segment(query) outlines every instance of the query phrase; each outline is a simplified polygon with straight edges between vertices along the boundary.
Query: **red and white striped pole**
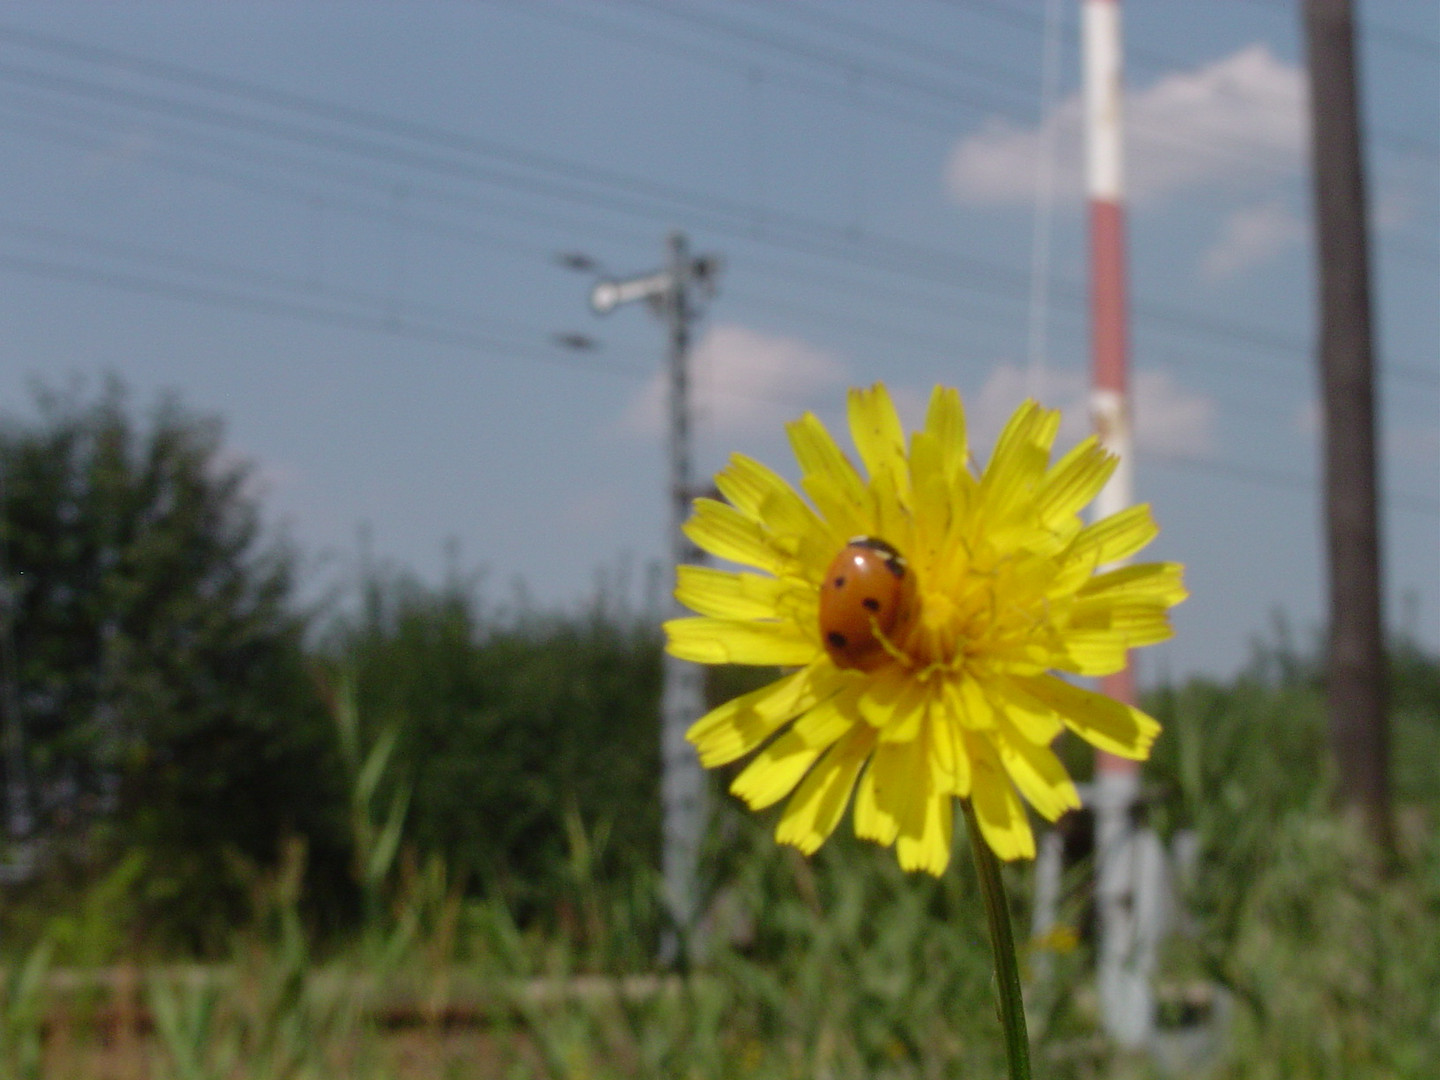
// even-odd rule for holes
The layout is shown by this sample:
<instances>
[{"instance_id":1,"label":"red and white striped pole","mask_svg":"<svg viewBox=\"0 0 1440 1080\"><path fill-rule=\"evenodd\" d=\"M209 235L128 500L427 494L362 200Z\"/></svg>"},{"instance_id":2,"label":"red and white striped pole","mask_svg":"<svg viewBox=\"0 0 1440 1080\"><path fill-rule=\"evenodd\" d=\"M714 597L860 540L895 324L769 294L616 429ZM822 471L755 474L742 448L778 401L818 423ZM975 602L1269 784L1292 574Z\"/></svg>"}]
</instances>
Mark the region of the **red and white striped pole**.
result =
<instances>
[{"instance_id":1,"label":"red and white striped pole","mask_svg":"<svg viewBox=\"0 0 1440 1080\"><path fill-rule=\"evenodd\" d=\"M1092 410L1095 427L1104 446L1120 458L1120 466L1099 496L1095 510L1102 518L1125 508L1133 501L1133 469L1128 400L1128 345L1125 232L1124 228L1122 119L1123 97L1119 0L1083 0L1084 85L1087 181L1090 214L1093 378ZM1129 702L1133 694L1128 671L1107 677L1104 691ZM1107 769L1133 768L1133 764L1106 754Z\"/></svg>"},{"instance_id":2,"label":"red and white striped pole","mask_svg":"<svg viewBox=\"0 0 1440 1080\"><path fill-rule=\"evenodd\" d=\"M1095 512L1101 519L1124 509L1133 503L1133 453L1128 386L1128 325L1123 177L1123 66L1119 0L1082 0L1082 39L1087 188L1090 219L1092 329L1092 415L1100 442L1120 459L1118 467L1096 501ZM1150 982L1154 956L1142 912L1154 907L1155 898L1144 883L1151 878L1142 865L1150 862L1137 842L1133 811L1140 790L1137 763L1099 751L1093 801L1096 824L1096 894L1099 918L1099 989L1104 1027L1114 1041L1129 1048L1145 1044L1153 1030L1153 1000ZM1128 668L1102 679L1103 693L1131 704L1136 700L1132 674Z\"/></svg>"}]
</instances>

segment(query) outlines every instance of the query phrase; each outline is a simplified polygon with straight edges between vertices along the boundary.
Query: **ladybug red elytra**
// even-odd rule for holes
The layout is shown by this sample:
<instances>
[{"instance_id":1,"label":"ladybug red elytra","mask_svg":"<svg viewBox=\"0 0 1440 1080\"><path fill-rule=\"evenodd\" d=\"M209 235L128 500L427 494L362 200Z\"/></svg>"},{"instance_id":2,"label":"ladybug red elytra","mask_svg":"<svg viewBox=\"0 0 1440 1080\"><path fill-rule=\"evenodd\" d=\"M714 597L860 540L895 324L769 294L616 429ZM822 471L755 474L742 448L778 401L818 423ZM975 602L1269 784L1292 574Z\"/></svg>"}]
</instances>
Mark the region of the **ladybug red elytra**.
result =
<instances>
[{"instance_id":1,"label":"ladybug red elytra","mask_svg":"<svg viewBox=\"0 0 1440 1080\"><path fill-rule=\"evenodd\" d=\"M893 546L878 538L862 536L851 539L830 565L819 592L819 625L824 646L833 663L842 668L869 670L882 664L889 655L881 641L881 635L893 642L910 618L915 605L915 579L904 557Z\"/></svg>"}]
</instances>

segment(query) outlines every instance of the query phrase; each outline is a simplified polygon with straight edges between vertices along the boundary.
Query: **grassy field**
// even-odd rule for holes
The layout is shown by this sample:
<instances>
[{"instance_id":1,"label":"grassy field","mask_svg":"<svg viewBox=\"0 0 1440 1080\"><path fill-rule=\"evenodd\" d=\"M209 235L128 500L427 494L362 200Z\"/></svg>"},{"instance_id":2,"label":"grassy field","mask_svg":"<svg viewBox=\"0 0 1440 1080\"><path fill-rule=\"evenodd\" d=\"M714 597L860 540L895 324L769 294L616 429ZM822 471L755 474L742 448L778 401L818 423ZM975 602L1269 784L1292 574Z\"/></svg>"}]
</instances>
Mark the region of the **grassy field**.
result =
<instances>
[{"instance_id":1,"label":"grassy field","mask_svg":"<svg viewBox=\"0 0 1440 1080\"><path fill-rule=\"evenodd\" d=\"M220 961L198 965L162 958L76 965L73 917L9 958L0 986L0 1077L90 1080L259 1080L349 1078L888 1080L999 1077L1004 1071L983 912L965 859L940 881L900 874L891 854L840 836L811 861L772 844L772 820L744 815L719 796L706 867L710 898L703 945L690 972L662 973L652 963L660 922L653 876L599 877L612 832L574 820L565 879L539 913L458 889L438 860L421 861L387 845L384 801L359 841L367 868L368 922L341 941L312 932L301 893L305 855L300 843L256 889L253 911ZM1430 1080L1440 1059L1440 703L1434 660L1410 655L1398 666L1393 725L1398 852L1387 856L1332 810L1320 691L1313 674L1270 656L1234 684L1189 683L1149 702L1168 727L1147 773L1151 824L1167 839L1190 830L1200 851L1159 974L1165 1042L1155 1056L1121 1057L1099 1037L1086 926L1088 865L1069 870L1061 933L1027 946L1028 998L1037 1076L1068 1079L1183 1076L1211 1080ZM1007 870L1017 928L1029 926L1030 866Z\"/></svg>"}]
</instances>

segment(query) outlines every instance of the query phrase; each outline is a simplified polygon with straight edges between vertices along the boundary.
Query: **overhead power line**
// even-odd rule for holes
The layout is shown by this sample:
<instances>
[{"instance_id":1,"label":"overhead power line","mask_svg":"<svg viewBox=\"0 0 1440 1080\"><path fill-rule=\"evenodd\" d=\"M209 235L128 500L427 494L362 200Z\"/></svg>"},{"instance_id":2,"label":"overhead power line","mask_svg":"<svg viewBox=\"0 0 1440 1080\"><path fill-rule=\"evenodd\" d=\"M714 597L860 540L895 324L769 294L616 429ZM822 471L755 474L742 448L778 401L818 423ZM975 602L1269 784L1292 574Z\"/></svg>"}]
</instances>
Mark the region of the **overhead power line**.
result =
<instances>
[{"instance_id":1,"label":"overhead power line","mask_svg":"<svg viewBox=\"0 0 1440 1080\"><path fill-rule=\"evenodd\" d=\"M492 360L504 359L534 361L600 374L644 381L652 374L647 366L585 357L539 344L539 338L522 342L471 329L447 326L415 318L413 313L373 314L378 309L372 301L368 313L337 309L312 300L258 295L212 285L168 280L142 274L13 254L0 255L0 268L38 277L117 289L175 301L203 304L251 314L295 320L462 349ZM1219 476L1254 484L1313 490L1318 481L1295 474L1282 473L1224 461L1175 457L1142 452L1140 460L1166 468ZM238 279L253 278L253 284L296 284L292 279L217 263L176 259L173 265L231 274ZM1386 495L1386 503L1396 509L1430 514L1440 512L1440 502L1400 490ZM793 408L799 404L771 395L732 391L712 386L709 392ZM37 238L76 240L83 239L35 227L0 223L0 231L27 232ZM119 254L133 245L105 245ZM375 300L370 294L352 294L351 299ZM433 314L455 314L441 309L427 308Z\"/></svg>"},{"instance_id":2,"label":"overhead power line","mask_svg":"<svg viewBox=\"0 0 1440 1080\"><path fill-rule=\"evenodd\" d=\"M0 267L34 276L119 289L174 300L218 306L248 313L297 319L309 322L456 347L492 357L506 357L560 365L600 373L633 376L647 372L637 366L587 359L530 343L512 341L469 330L439 326L418 321L403 314L370 314L336 309L301 300L254 295L199 284L170 281L134 273L70 264L15 254L0 254Z\"/></svg>"},{"instance_id":3,"label":"overhead power line","mask_svg":"<svg viewBox=\"0 0 1440 1080\"><path fill-rule=\"evenodd\" d=\"M531 196L558 198L651 218L662 212L674 213L676 204L717 230L752 242L756 206L536 155L424 125L396 122L408 138L420 140L442 135L445 143L480 155L503 149L511 162L525 161L521 174L351 135L113 87L49 73L0 68L0 73L99 102L156 110L194 123L213 124L327 150L352 154L447 176L507 187ZM808 254L1012 298L1025 293L1024 271L893 238L870 235L858 240L851 230L799 215L765 211L766 229L759 242ZM1303 345L1295 339L1254 328L1241 327L1143 301L1136 307L1140 317L1180 332L1215 338L1280 354L1303 356ZM309 113L311 99L254 87L234 80L178 69L213 89L250 93ZM387 128L391 120L345 106L319 104L319 112L351 117L357 114L371 127ZM1422 368L1399 366L1391 374L1420 383L1436 383L1436 375ZM1083 302L1083 290L1077 281L1061 282L1058 291L1072 306ZM528 169L563 168L566 181L538 180ZM175 65L136 61L142 67L174 75ZM111 56L113 51L84 46L80 51Z\"/></svg>"},{"instance_id":4,"label":"overhead power line","mask_svg":"<svg viewBox=\"0 0 1440 1080\"><path fill-rule=\"evenodd\" d=\"M1040 16L1020 6L998 0L942 0L947 6L972 10L983 17L1022 29L1037 36L1043 34L1043 21ZM1418 150L1431 155L1440 153L1440 141L1378 124L1367 125L1368 139L1374 144L1398 150ZM1127 62L1148 71L1171 73L1192 67L1193 63L1172 54L1127 42L1126 49ZM1368 34L1393 43L1405 40L1412 36L1396 28L1368 24ZM1436 56L1440 56L1440 48L1419 35L1414 35L1421 53L1433 48ZM1067 38L1072 44L1078 41L1078 28L1073 21L1064 25ZM1282 0L1293 12L1294 6L1287 0ZM1222 90L1233 98L1237 96Z\"/></svg>"},{"instance_id":5,"label":"overhead power line","mask_svg":"<svg viewBox=\"0 0 1440 1080\"><path fill-rule=\"evenodd\" d=\"M272 271L154 249L143 245L88 236L50 227L0 219L0 234L38 243L72 248L103 257L218 279L237 287L281 291L314 299L352 304L370 312L396 305L397 296L334 286ZM525 335L537 342L546 336L546 330L495 316L483 316L407 299L398 304L406 313L434 320L468 323L470 329Z\"/></svg>"},{"instance_id":6,"label":"overhead power line","mask_svg":"<svg viewBox=\"0 0 1440 1080\"><path fill-rule=\"evenodd\" d=\"M1140 452L1139 458L1143 465L1240 481L1249 485L1302 492L1309 495L1319 495L1320 478L1299 473L1259 468L1246 464L1210 458L1193 458L1176 455ZM1385 492L1382 501L1385 507L1400 511L1440 517L1440 499L1403 491Z\"/></svg>"},{"instance_id":7,"label":"overhead power line","mask_svg":"<svg viewBox=\"0 0 1440 1080\"><path fill-rule=\"evenodd\" d=\"M967 308L955 295L928 297L912 287L890 287L813 268L797 268L749 255L744 264L750 274L768 275L793 284L827 282L849 294L871 298L884 297L913 311L923 307L949 317L968 314L976 318L994 318L994 308L989 301L975 300ZM298 202L323 204L378 219L383 213L379 205L272 179L274 167L262 174L242 174L230 168L203 166L160 151L150 151L150 159L179 172L227 183L253 193L290 197ZM411 211L406 218L406 229L549 260L553 250L448 220ZM910 325L857 319L852 311L823 311L780 300L776 295L732 289L733 296L781 312L802 312L839 324L849 324L884 340L915 340L919 337ZM63 144L93 150L101 145L94 135L70 135L35 119L43 110L31 107L24 118L0 118L0 127L37 134ZM368 174L328 167L323 173L383 190L383 180ZM596 223L559 219L551 211L532 215L550 225L562 225L588 233L596 232ZM929 346L955 357L963 353L963 341L926 337ZM1237 371L1251 378L1258 374L1253 361L1233 361ZM632 240L629 230L599 228L599 232L613 239ZM505 216L525 216L527 210L507 203ZM245 148L219 143L221 150L245 153ZM260 159L294 165L289 158L266 156ZM446 197L447 190L415 188L419 191ZM78 238L79 247L107 244ZM111 244L108 253L124 253ZM466 203L493 204L469 198ZM157 261L147 254L142 261Z\"/></svg>"},{"instance_id":8,"label":"overhead power line","mask_svg":"<svg viewBox=\"0 0 1440 1080\"><path fill-rule=\"evenodd\" d=\"M599 374L643 381L652 375L650 367L589 358L527 342L519 342L463 330L427 324L405 316L373 315L336 310L304 301L249 295L234 291L23 256L0 254L0 268L44 278L111 288L188 303L197 303L258 315L283 318L461 349L492 360L505 359L533 361ZM1319 481L1299 474L1260 469L1222 460L1159 455L1141 450L1140 461L1159 467L1216 476L1264 486L1316 491ZM1385 504L1406 511L1440 515L1440 501L1406 492L1389 492ZM772 395L727 392L723 387L709 387L710 392L794 408L799 404Z\"/></svg>"},{"instance_id":9,"label":"overhead power line","mask_svg":"<svg viewBox=\"0 0 1440 1080\"><path fill-rule=\"evenodd\" d=\"M570 200L652 218L663 203L673 213L677 205L718 231L750 240L753 206L654 182L630 180L567 162L564 181L547 180L422 150L410 150L365 138L114 87L76 78L0 65L0 78L82 95L108 104L123 103L194 121L285 139L313 147L356 154L456 178L496 184L526 193ZM911 242L869 234L858 240L847 229L796 214L767 211L764 243L1002 295L1015 295L1025 291L1024 271ZM1204 317L1142 301L1136 311L1178 329L1231 339L1274 351L1299 353L1300 343L1261 330L1228 326ZM1057 291L1074 303L1082 302L1083 290L1078 282L1059 282Z\"/></svg>"},{"instance_id":10,"label":"overhead power line","mask_svg":"<svg viewBox=\"0 0 1440 1080\"><path fill-rule=\"evenodd\" d=\"M1016 78L1013 71L953 52L951 77L981 75L992 85L1001 87L1014 98L1002 98L928 78L851 53L838 52L805 40L761 29L744 22L666 0L625 0L626 4L662 18L683 21L712 34L728 36L751 45L765 47L841 73L863 73L866 79L887 84L898 91L1027 124L1036 121L1032 87ZM1289 172L1289 167L1277 162L1266 152L1270 145L1215 129L1197 133L1177 132L1132 118L1131 126L1159 144L1180 147L1197 146L1266 172ZM811 15L806 9L788 5L771 9L794 18ZM877 29L871 39L894 40L894 36ZM1253 108L1256 104L1248 98L1232 95ZM833 21L833 17L822 16L822 21ZM1176 63L1170 70L1187 66Z\"/></svg>"}]
</instances>

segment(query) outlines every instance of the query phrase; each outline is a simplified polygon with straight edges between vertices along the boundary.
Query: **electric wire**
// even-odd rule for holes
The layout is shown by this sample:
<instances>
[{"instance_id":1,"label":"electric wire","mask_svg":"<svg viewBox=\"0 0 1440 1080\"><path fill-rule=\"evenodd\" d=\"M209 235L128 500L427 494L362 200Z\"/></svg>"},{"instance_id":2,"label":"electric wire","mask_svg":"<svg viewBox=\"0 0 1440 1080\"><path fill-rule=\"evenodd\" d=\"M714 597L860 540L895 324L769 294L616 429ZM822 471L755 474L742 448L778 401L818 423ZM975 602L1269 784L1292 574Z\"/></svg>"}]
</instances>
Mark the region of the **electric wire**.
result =
<instances>
[{"instance_id":1,"label":"electric wire","mask_svg":"<svg viewBox=\"0 0 1440 1080\"><path fill-rule=\"evenodd\" d=\"M1251 466L1214 458L1190 458L1164 454L1136 454L1141 464L1176 471L1205 474L1244 482L1252 485L1293 490L1318 495L1322 489L1322 480L1301 474L1255 468ZM1432 516L1440 516L1440 499L1403 491L1387 490L1380 495L1381 508L1414 512Z\"/></svg>"},{"instance_id":2,"label":"electric wire","mask_svg":"<svg viewBox=\"0 0 1440 1080\"><path fill-rule=\"evenodd\" d=\"M168 299L206 304L253 314L283 317L348 329L356 329L392 337L456 347L486 356L522 359L604 374L649 375L649 368L582 359L572 354L525 342L509 341L468 330L429 325L397 313L375 314L338 310L307 301L246 294L194 283L170 281L128 272L100 269L10 253L0 253L0 267L33 276L106 287Z\"/></svg>"},{"instance_id":3,"label":"electric wire","mask_svg":"<svg viewBox=\"0 0 1440 1080\"><path fill-rule=\"evenodd\" d=\"M878 256L856 249L854 237L845 235L843 229L801 219L797 227L788 216L774 220L773 229L763 240L817 256L858 263L872 268L910 276L923 276L939 282L1012 298L1025 293L1019 270L952 256L948 253L878 237L869 238L871 246L880 246L886 253ZM1299 344L1277 335L1251 329L1239 330L1182 312L1141 301L1136 306L1141 317L1167 324L1173 329L1266 349L1275 354L1300 353ZM1422 384L1440 382L1440 378L1422 368L1403 365L1387 369L1387 375ZM816 233L828 229L832 236L819 244L801 235L790 235L788 230L807 225ZM1062 291L1073 307L1083 305L1083 292L1076 282L1062 282ZM718 231L736 233L743 239L749 236L749 230L726 220L713 222ZM449 228L447 224L416 218L427 227L444 234ZM226 117L244 125L249 118ZM474 239L494 240L481 234ZM528 194L533 188L524 185Z\"/></svg>"},{"instance_id":4,"label":"electric wire","mask_svg":"<svg viewBox=\"0 0 1440 1080\"><path fill-rule=\"evenodd\" d=\"M706 194L640 180L512 148L499 148L492 142L406 121L395 121L349 107L320 103L320 111L355 120L370 128L391 129L416 139L438 139L445 144L478 152L502 151L510 160L530 167L560 171L570 180L591 185L578 190L549 187L545 193L648 216L655 213L628 198L592 189L599 183L626 191L638 190L655 200L680 202L709 220L718 230L744 236L752 232L756 208ZM109 96L139 105L252 131L271 128L271 134L325 147L365 154L417 167L429 167L450 175L459 172L473 179L521 188L533 195L538 181L447 159L415 154L349 137L201 106L111 89ZM781 217L767 210L765 217L772 227L826 234L831 249L823 252L791 235L765 237L770 242L778 242L836 259L847 257L833 245L857 247L857 240L842 228L790 213ZM259 97L288 107L309 108L314 102L299 95L258 89L237 80L189 72L200 83L231 92L256 93ZM946 278L954 284L956 260L944 252L903 244L872 235L864 239L869 245L888 242L884 261L891 266L896 253L949 263ZM1018 271L970 260L960 260L972 276L971 286L993 292L998 284L1009 290L1016 288L1015 280L997 281L995 272L1003 270L1012 280ZM1186 313L1167 310L1141 300L1134 305L1137 317L1157 319L1177 329L1194 328L1198 320ZM105 90L92 83L55 76L61 87L92 96L107 96ZM1279 344L1274 335L1243 330L1238 336L1257 346L1270 349ZM1398 367L1392 372L1401 378L1416 377L1429 382L1429 372ZM177 71L177 65L141 63L169 75ZM46 82L46 74L31 71L19 77ZM1074 283L1068 283L1071 303L1081 299ZM1283 350L1300 351L1298 341L1281 345ZM1206 333L1218 325L1201 317ZM85 47L86 52L112 53ZM0 67L0 78L8 73Z\"/></svg>"},{"instance_id":5,"label":"electric wire","mask_svg":"<svg viewBox=\"0 0 1440 1080\"><path fill-rule=\"evenodd\" d=\"M588 361L521 342L511 342L462 331L424 325L404 317L366 315L327 309L314 304L251 296L221 290L19 256L0 254L0 266L32 275L91 285L100 285L163 298L211 305L254 314L283 317L463 349L490 359L505 358L532 360L602 374L644 379L654 375L648 367ZM1141 451L1136 456L1142 464L1224 477L1262 486L1315 490L1319 483L1295 474L1282 474L1209 458L1184 458ZM1440 513L1440 502L1404 492L1386 492L1384 504L1428 514ZM715 387L714 392L785 406L793 403L770 395L737 392Z\"/></svg>"},{"instance_id":6,"label":"electric wire","mask_svg":"<svg viewBox=\"0 0 1440 1080\"><path fill-rule=\"evenodd\" d=\"M954 295L929 298L917 293L913 287L887 288L872 281L862 281L842 275L828 274L813 267L795 267L753 256L746 258L746 269L795 284L804 281L826 281L849 295L885 296L912 309L922 307L950 317L968 310L978 318L993 318L993 305L978 303L966 309ZM227 170L188 166L184 163L162 158L162 162L171 168L225 182L233 181L247 190L262 194L282 194L311 203L322 198L328 204L360 212L376 210L376 206L333 195L265 179L250 180ZM519 242L484 231L470 229L451 220L431 219L412 212L407 223L413 229L546 259L553 253L546 247ZM29 119L8 121L0 114L0 128L14 126L22 130L40 129L40 134L53 135L44 125L37 125ZM57 136L62 143L92 150L97 144L93 139L84 137L69 139ZM612 236L628 240L634 238L628 231L612 230ZM1243 372L1254 374L1254 366L1248 363L1235 365ZM824 318L834 318L834 313L826 312ZM358 176L346 174L346 179L355 180ZM357 179L368 180L368 176L360 175Z\"/></svg>"},{"instance_id":7,"label":"electric wire","mask_svg":"<svg viewBox=\"0 0 1440 1080\"><path fill-rule=\"evenodd\" d=\"M888 268L888 266L887 265L887 269L894 269L892 268ZM1422 371L1420 374L1424 374ZM1273 342L1272 344L1274 344Z\"/></svg>"},{"instance_id":8,"label":"electric wire","mask_svg":"<svg viewBox=\"0 0 1440 1080\"><path fill-rule=\"evenodd\" d=\"M1032 231L1031 292L1029 307L1029 328L1027 380L1034 389L1043 383L1048 362L1049 290L1055 179L1056 129L1042 119L1051 116L1058 91L1060 69L1059 40L1060 0L1045 0L1045 33L1042 44L1039 112L1043 122L1039 132Z\"/></svg>"},{"instance_id":9,"label":"electric wire","mask_svg":"<svg viewBox=\"0 0 1440 1080\"><path fill-rule=\"evenodd\" d=\"M513 188L532 196L538 193L648 217L656 217L656 208L627 195L554 184L432 155L406 151L346 136L285 124L275 124L233 112L107 89L90 83L28 71L23 78L115 101L122 100L247 131L261 131L308 145L360 153L384 160ZM1010 295L1024 289L1021 270L892 238L869 234L862 243L841 228L799 215L766 212L768 229L762 241L810 254L918 276L994 294ZM1232 336L1258 347L1294 352L1299 346L1262 331L1239 330L1141 300L1136 302L1137 313L1181 329ZM748 239L753 209L690 192L672 193L717 231ZM1083 289L1074 281L1062 283L1070 303L1083 302ZM0 79L17 74L0 65Z\"/></svg>"},{"instance_id":10,"label":"electric wire","mask_svg":"<svg viewBox=\"0 0 1440 1080\"><path fill-rule=\"evenodd\" d=\"M871 78L888 82L899 90L992 115L998 114L1023 124L1035 120L1029 89L1016 83L1011 72L1006 71L1003 86L1025 96L1013 102L912 75L894 68L861 61L851 54L838 53L801 40L761 30L743 22L686 7L669 0L623 0L626 4L658 15L689 22L715 33L727 35L748 43L764 46L837 71L862 70ZM1157 143L1177 147L1199 147L1259 170L1283 175L1291 171L1290 165L1274 159L1270 145L1216 130L1194 133L1180 133L1131 117L1129 127ZM956 73L970 73L977 68L964 57L956 60ZM981 71L1001 71L987 66Z\"/></svg>"},{"instance_id":11,"label":"electric wire","mask_svg":"<svg viewBox=\"0 0 1440 1080\"><path fill-rule=\"evenodd\" d=\"M230 285L288 292L323 300L350 304L371 312L394 304L397 294L393 288L389 295L363 290L316 283L278 272L160 250L136 243L92 237L52 227L0 219L0 234L40 243L72 248L88 253L211 278ZM494 316L484 316L414 300L405 300L399 306L408 312L441 322L468 323L470 329L527 335L538 341L546 336L545 329Z\"/></svg>"},{"instance_id":12,"label":"electric wire","mask_svg":"<svg viewBox=\"0 0 1440 1080\"><path fill-rule=\"evenodd\" d=\"M1014 5L987 0L938 0L946 6L973 10L987 18L1017 27L1037 36L1043 35L1043 20ZM1372 123L1367 125L1367 141L1394 149L1418 149L1431 155L1440 154L1440 142ZM1126 61L1142 69L1168 73L1187 68L1188 64L1175 56L1127 41L1125 48ZM1079 28L1073 21L1067 21L1064 31L1070 44L1076 44L1079 39ZM1403 37L1403 32L1393 31L1396 36ZM1300 28L1297 19L1296 32Z\"/></svg>"}]
</instances>

